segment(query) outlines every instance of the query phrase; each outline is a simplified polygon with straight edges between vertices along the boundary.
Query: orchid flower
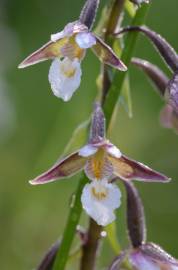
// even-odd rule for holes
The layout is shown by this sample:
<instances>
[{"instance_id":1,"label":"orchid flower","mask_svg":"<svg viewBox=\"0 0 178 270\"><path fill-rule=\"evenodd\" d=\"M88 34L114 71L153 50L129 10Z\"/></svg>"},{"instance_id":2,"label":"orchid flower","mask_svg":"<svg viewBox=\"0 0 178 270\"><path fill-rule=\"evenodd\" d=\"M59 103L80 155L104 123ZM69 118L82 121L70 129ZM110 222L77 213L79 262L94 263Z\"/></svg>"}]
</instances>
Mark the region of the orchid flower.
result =
<instances>
[{"instance_id":1,"label":"orchid flower","mask_svg":"<svg viewBox=\"0 0 178 270\"><path fill-rule=\"evenodd\" d=\"M91 48L94 53L98 57L100 61L122 71L126 71L127 70L126 66L122 62L116 55L112 49L103 41L100 38L90 31L91 26L93 22L98 4L98 0L93 1L87 1L81 13L79 20L72 22L67 24L62 31L51 35L50 41L26 58L19 66L19 68L24 68L31 65L50 59L52 59L52 63L49 72L48 78L53 92L57 97L61 98L65 101L69 101L76 90L80 85L82 72L81 69L81 62L85 56L87 48Z\"/></svg>"},{"instance_id":2,"label":"orchid flower","mask_svg":"<svg viewBox=\"0 0 178 270\"><path fill-rule=\"evenodd\" d=\"M110 223L115 219L114 210L120 206L121 193L118 187L113 183L112 179L117 176L125 181L129 181L134 179L147 182L166 182L170 180L164 175L159 173L140 163L130 159L121 153L119 149L108 140L105 137L105 120L103 112L99 104L96 103L92 121L89 143L84 146L80 149L62 160L58 161L54 166L47 171L30 182L33 185L43 184L57 180L62 178L71 176L84 168L85 173L91 182L86 184L83 190L81 199L83 207L90 216L100 225L105 226Z\"/></svg>"},{"instance_id":3,"label":"orchid flower","mask_svg":"<svg viewBox=\"0 0 178 270\"><path fill-rule=\"evenodd\" d=\"M127 195L127 222L129 237L131 241L132 247L124 251L118 256L114 260L108 270L117 270L122 269L122 264L126 258L127 259L131 267L136 270L178 270L178 261L170 255L157 245L153 243L146 243L146 229L145 222L144 209L138 192L131 182L124 182L125 184Z\"/></svg>"}]
</instances>

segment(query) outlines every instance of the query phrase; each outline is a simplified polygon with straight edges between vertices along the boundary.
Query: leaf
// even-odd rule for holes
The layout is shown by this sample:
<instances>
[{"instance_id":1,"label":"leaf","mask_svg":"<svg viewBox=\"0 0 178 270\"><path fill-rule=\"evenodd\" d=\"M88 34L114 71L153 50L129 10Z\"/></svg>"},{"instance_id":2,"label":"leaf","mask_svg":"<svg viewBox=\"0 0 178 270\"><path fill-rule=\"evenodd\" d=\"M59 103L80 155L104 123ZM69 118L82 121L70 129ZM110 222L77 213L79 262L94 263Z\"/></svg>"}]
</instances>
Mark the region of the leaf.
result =
<instances>
[{"instance_id":1,"label":"leaf","mask_svg":"<svg viewBox=\"0 0 178 270\"><path fill-rule=\"evenodd\" d=\"M133 116L132 103L131 92L129 76L128 73L124 81L121 93L119 100L121 102L125 109L128 114L128 115L131 119Z\"/></svg>"},{"instance_id":2,"label":"leaf","mask_svg":"<svg viewBox=\"0 0 178 270\"><path fill-rule=\"evenodd\" d=\"M132 3L128 0L126 0L125 3L125 9L131 18L133 18L135 16L136 10L133 4L134 3Z\"/></svg>"},{"instance_id":3,"label":"leaf","mask_svg":"<svg viewBox=\"0 0 178 270\"><path fill-rule=\"evenodd\" d=\"M85 144L87 139L88 133L88 129L90 121L89 119L79 125L74 131L71 138L65 148L63 154L64 155L68 154L75 151L76 150L78 150L81 146Z\"/></svg>"}]
</instances>

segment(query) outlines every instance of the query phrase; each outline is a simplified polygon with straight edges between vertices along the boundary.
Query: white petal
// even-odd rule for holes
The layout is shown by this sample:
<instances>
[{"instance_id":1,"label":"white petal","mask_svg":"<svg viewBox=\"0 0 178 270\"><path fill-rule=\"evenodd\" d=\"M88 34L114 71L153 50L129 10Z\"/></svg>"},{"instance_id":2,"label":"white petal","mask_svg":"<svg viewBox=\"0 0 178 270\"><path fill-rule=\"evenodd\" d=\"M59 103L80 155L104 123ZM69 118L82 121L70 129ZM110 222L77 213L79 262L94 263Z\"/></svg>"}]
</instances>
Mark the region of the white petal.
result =
<instances>
[{"instance_id":1,"label":"white petal","mask_svg":"<svg viewBox=\"0 0 178 270\"><path fill-rule=\"evenodd\" d=\"M91 156L91 155L95 154L98 150L98 148L94 146L90 145L92 144L88 144L86 145L79 150L79 155L85 157Z\"/></svg>"},{"instance_id":2,"label":"white petal","mask_svg":"<svg viewBox=\"0 0 178 270\"><path fill-rule=\"evenodd\" d=\"M75 58L72 62L69 58L65 58L62 60L55 58L52 63L49 72L49 76L48 76L51 87L53 92L56 96L61 98L65 101L68 101L79 86L81 81L81 76L82 72L81 71L80 62L76 59Z\"/></svg>"},{"instance_id":3,"label":"white petal","mask_svg":"<svg viewBox=\"0 0 178 270\"><path fill-rule=\"evenodd\" d=\"M56 42L56 41L65 37L65 33L66 32L62 31L51 35L51 41Z\"/></svg>"},{"instance_id":4,"label":"white petal","mask_svg":"<svg viewBox=\"0 0 178 270\"><path fill-rule=\"evenodd\" d=\"M161 270L159 266L160 265L158 265L150 259L145 256L141 253L136 254L132 255L131 256L130 260L131 262L131 263L136 269L141 270Z\"/></svg>"},{"instance_id":5,"label":"white petal","mask_svg":"<svg viewBox=\"0 0 178 270\"><path fill-rule=\"evenodd\" d=\"M90 216L99 224L97 225L105 226L111 223L115 220L116 216L115 218L114 210L119 207L121 203L120 198L121 200L121 193L117 186L113 185L115 184L110 184L104 181L100 180L101 181L94 181L90 184L86 184L83 190L81 199L83 207L89 216ZM94 195L93 189L95 190L95 194ZM98 194L98 197L95 195ZM102 195L105 194L105 196Z\"/></svg>"},{"instance_id":6,"label":"white petal","mask_svg":"<svg viewBox=\"0 0 178 270\"><path fill-rule=\"evenodd\" d=\"M96 40L94 36L89 32L84 32L82 33L78 33L75 38L76 41L79 47L85 49L89 48L96 44Z\"/></svg>"},{"instance_id":7,"label":"white petal","mask_svg":"<svg viewBox=\"0 0 178 270\"><path fill-rule=\"evenodd\" d=\"M178 270L178 266L173 266L172 264L171 269L172 270Z\"/></svg>"},{"instance_id":8,"label":"white petal","mask_svg":"<svg viewBox=\"0 0 178 270\"><path fill-rule=\"evenodd\" d=\"M108 154L109 154L114 157L119 158L122 156L122 155L119 149L114 145L111 144L107 146L106 147L107 150L106 150Z\"/></svg>"}]
</instances>

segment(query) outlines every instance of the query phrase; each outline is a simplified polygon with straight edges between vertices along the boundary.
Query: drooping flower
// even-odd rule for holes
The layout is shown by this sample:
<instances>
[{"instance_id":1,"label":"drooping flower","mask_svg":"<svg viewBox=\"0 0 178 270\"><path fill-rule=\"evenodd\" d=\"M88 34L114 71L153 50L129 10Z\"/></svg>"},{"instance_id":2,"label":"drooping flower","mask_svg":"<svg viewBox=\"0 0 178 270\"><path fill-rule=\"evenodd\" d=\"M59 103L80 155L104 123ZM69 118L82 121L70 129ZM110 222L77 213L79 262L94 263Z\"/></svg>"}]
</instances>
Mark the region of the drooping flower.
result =
<instances>
[{"instance_id":1,"label":"drooping flower","mask_svg":"<svg viewBox=\"0 0 178 270\"><path fill-rule=\"evenodd\" d=\"M119 59L111 48L103 41L93 33L90 31L93 21L95 17L96 10L98 6L99 0L93 1L87 1L81 13L79 20L69 23L65 27L62 31L51 35L51 40L39 49L26 58L19 66L19 68L24 68L31 65L50 59L52 60L52 64L49 71L49 80L53 92L56 96L61 98L65 101L68 101L79 86L81 79L81 62L83 59L88 48L91 48L94 53L99 59L101 61L117 69L122 71L126 71L127 69L123 62Z\"/></svg>"},{"instance_id":2,"label":"drooping flower","mask_svg":"<svg viewBox=\"0 0 178 270\"><path fill-rule=\"evenodd\" d=\"M125 184L127 195L127 223L129 236L132 246L132 247L124 251L118 256L114 260L108 270L117 270L122 269L122 264L126 259L134 270L178 270L178 261L156 244L152 243L146 243L146 230L144 213L144 209L140 198L138 192L131 182L125 182Z\"/></svg>"},{"instance_id":3,"label":"drooping flower","mask_svg":"<svg viewBox=\"0 0 178 270\"><path fill-rule=\"evenodd\" d=\"M92 181L84 187L81 200L83 207L90 216L100 225L105 226L110 223L115 219L114 210L120 206L121 193L117 186L112 181L113 177L117 176L125 181L129 181L135 179L139 181L154 182L166 182L170 180L164 175L159 173L140 163L130 159L121 153L119 149L108 140L105 137L105 117L99 104L96 103L92 121L89 143L71 155L58 162L46 172L29 182L34 185L43 184L54 181L61 178L68 177L84 169L86 175Z\"/></svg>"}]
</instances>

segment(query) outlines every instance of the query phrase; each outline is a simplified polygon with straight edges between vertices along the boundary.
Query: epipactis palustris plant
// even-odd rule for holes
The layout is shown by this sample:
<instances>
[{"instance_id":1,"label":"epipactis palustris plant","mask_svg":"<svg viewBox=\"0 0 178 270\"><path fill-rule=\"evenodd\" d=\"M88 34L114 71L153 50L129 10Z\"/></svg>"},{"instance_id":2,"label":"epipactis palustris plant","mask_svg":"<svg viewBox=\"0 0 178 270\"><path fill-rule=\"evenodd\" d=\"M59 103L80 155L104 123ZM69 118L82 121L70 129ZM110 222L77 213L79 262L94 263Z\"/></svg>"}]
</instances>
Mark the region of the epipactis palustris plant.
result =
<instances>
[{"instance_id":1,"label":"epipactis palustris plant","mask_svg":"<svg viewBox=\"0 0 178 270\"><path fill-rule=\"evenodd\" d=\"M112 48L107 45L101 38L97 36L90 30L92 26L95 15L96 10L99 3L100 2L97 0L92 2L91 8L85 5L80 16L79 20L72 22L68 23L61 32L56 33L51 35L51 40L29 56L19 65L19 68L24 68L31 65L50 59L52 59L52 63L49 72L49 80L53 92L56 96L61 98L65 101L69 101L76 90L80 85L82 72L81 69L81 62L85 56L87 48L91 48L96 55L100 61L113 67L121 71L125 71L128 69L121 60L117 57ZM93 7L94 4L95 10Z\"/></svg>"},{"instance_id":2,"label":"epipactis palustris plant","mask_svg":"<svg viewBox=\"0 0 178 270\"><path fill-rule=\"evenodd\" d=\"M141 163L133 160L123 155L119 149L108 140L105 138L105 120L103 112L100 105L97 103L94 110L91 127L89 142L79 150L65 158L59 161L51 168L46 172L29 182L34 185L43 184L57 180L62 178L69 177L81 170L84 169L86 175L91 181L91 183L86 184L83 190L81 199L83 207L88 214L100 225L105 226L114 221L115 217L114 210L120 206L121 202L121 193L118 187L113 183L112 179L117 176L126 181L136 180L148 182L168 182L169 178L162 174L153 170Z\"/></svg>"},{"instance_id":3,"label":"epipactis palustris plant","mask_svg":"<svg viewBox=\"0 0 178 270\"><path fill-rule=\"evenodd\" d=\"M124 182L126 190L127 196L127 221L128 233L131 244L131 247L125 250L118 256L114 260L108 270L117 270L122 269L123 262L126 260L129 262L131 269L138 270L178 270L178 261L156 244L152 243L146 241L146 224L145 220L144 209L141 199L137 190L131 182Z\"/></svg>"}]
</instances>

